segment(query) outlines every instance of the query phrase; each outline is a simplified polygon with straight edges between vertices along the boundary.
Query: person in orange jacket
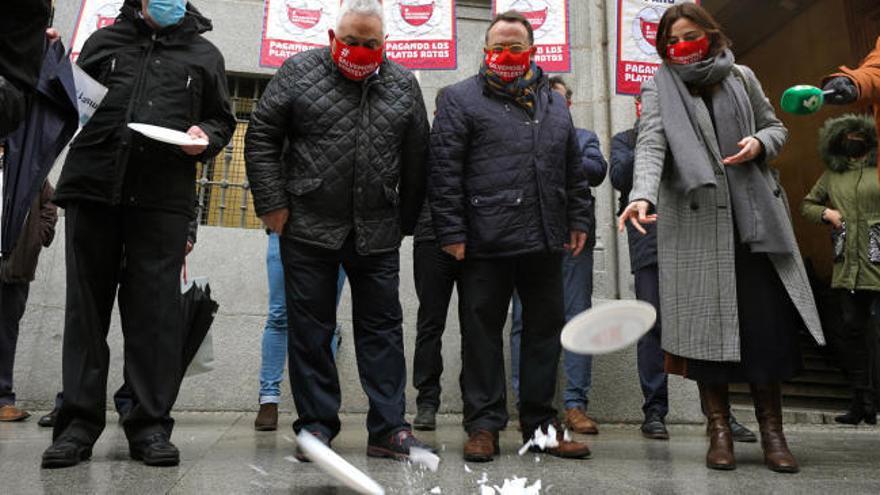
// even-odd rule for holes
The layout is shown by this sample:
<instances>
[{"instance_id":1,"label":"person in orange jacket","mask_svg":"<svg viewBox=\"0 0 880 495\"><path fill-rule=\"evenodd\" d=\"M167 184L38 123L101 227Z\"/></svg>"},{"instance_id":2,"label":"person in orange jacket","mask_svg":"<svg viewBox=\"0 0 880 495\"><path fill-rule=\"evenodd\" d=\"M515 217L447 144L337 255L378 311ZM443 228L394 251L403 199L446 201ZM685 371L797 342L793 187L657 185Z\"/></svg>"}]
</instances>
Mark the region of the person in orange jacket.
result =
<instances>
[{"instance_id":1,"label":"person in orange jacket","mask_svg":"<svg viewBox=\"0 0 880 495\"><path fill-rule=\"evenodd\" d=\"M840 72L826 77L823 83L823 90L834 90L833 94L826 96L826 103L840 105L846 105L854 103L873 105L875 118L878 125L878 137L880 137L880 37L878 37L876 47L862 62L858 68L852 69L844 66L840 68ZM880 158L877 165L880 166Z\"/></svg>"}]
</instances>

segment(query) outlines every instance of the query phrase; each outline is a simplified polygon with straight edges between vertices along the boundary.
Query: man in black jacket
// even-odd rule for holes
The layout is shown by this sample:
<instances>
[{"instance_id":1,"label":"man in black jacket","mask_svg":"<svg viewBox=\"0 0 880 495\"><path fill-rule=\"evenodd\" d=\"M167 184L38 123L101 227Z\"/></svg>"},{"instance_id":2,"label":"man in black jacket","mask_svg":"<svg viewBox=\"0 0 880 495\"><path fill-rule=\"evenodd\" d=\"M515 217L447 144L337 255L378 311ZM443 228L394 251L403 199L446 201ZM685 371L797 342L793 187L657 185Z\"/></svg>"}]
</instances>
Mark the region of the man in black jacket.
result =
<instances>
[{"instance_id":1,"label":"man in black jacket","mask_svg":"<svg viewBox=\"0 0 880 495\"><path fill-rule=\"evenodd\" d=\"M288 338L290 379L298 416L293 430L312 434L328 446L339 431L340 384L330 345L336 325L336 284L340 263L348 276L352 294L354 339L361 383L371 405L367 420L369 457L407 458L411 446L426 447L414 437L404 417L406 373L402 336L402 313L399 297L399 248L402 236L412 234L424 198L428 124L419 84L410 72L383 57L384 29L382 7L378 0L349 0L343 3L336 30L330 32L331 47L307 51L287 60L268 85L251 118L245 148L248 176L257 213L271 230L281 235L281 255L284 268L289 328L294 329Z\"/></svg>"},{"instance_id":2,"label":"man in black jacket","mask_svg":"<svg viewBox=\"0 0 880 495\"><path fill-rule=\"evenodd\" d=\"M78 62L84 71L109 88L99 108L71 145L58 185L55 202L66 210L67 302L64 333L63 374L64 401L55 426L52 445L43 455L44 468L68 467L90 457L92 448L105 425L106 383L109 360L106 338L117 288L125 343L125 377L138 403L123 422L132 458L148 465L166 466L179 464L179 452L169 440L173 424L170 415L182 376L181 362L182 342L179 276L184 257L188 226L193 215L196 161L212 158L230 139L236 123L230 109L223 56L202 34L212 28L211 22L183 0L126 0L114 25L99 30L86 41ZM192 137L205 139L209 143L177 146L147 139L126 127L131 122L147 123L185 131Z\"/></svg>"},{"instance_id":3,"label":"man in black jacket","mask_svg":"<svg viewBox=\"0 0 880 495\"><path fill-rule=\"evenodd\" d=\"M479 74L447 88L442 97L431 135L429 194L436 235L443 250L464 263L459 283L462 336L462 388L465 427L469 436L464 448L464 459L475 462L491 461L498 452L498 432L508 424L502 336L510 299L515 287L524 305L520 378L520 419L524 440L528 440L540 427L546 434L552 425L557 431L558 445L544 451L554 456L582 458L591 454L586 444L565 440L553 403L561 347L559 338L564 322L562 283L562 253L565 248L578 256L591 229L589 185L578 147L576 132L564 98L552 91L540 68L532 60L535 51L532 25L517 11L497 15L486 34L485 61Z\"/></svg>"}]
</instances>

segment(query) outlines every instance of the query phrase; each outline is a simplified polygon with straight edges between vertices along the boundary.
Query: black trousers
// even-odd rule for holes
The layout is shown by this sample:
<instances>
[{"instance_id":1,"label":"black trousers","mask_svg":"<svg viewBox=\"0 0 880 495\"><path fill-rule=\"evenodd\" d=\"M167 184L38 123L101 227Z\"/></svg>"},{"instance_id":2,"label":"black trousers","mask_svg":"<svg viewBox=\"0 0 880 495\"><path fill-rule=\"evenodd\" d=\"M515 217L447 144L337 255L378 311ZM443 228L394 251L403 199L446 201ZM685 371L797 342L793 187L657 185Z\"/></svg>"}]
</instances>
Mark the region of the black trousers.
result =
<instances>
[{"instance_id":1,"label":"black trousers","mask_svg":"<svg viewBox=\"0 0 880 495\"><path fill-rule=\"evenodd\" d=\"M63 351L63 402L54 431L54 438L66 433L93 444L105 426L106 395L109 351L106 341L114 300L118 297L124 343L124 374L136 403L122 425L130 442L153 433L170 432L173 424L170 414L181 383L182 321L180 305L180 271L183 261L189 220L185 215L131 207L117 207L85 202L69 204L66 210L66 242L67 296Z\"/></svg>"},{"instance_id":2,"label":"black trousers","mask_svg":"<svg viewBox=\"0 0 880 495\"><path fill-rule=\"evenodd\" d=\"M524 438L530 437L536 428L556 420L557 412L553 405L561 347L560 334L565 322L561 254L543 253L505 258L483 259L465 259L460 280L460 312L462 336L462 371L460 379L464 409L464 426L469 433L481 429L495 432L505 428L509 418L506 407L506 374L504 368L503 331L512 294L515 288L523 305L523 331L521 339L519 413Z\"/></svg>"},{"instance_id":3,"label":"black trousers","mask_svg":"<svg viewBox=\"0 0 880 495\"><path fill-rule=\"evenodd\" d=\"M845 371L853 389L869 396L876 402L878 398L878 387L880 387L880 358L878 358L878 323L880 323L880 293L872 291L852 291L841 290L840 295L842 324L839 328L840 334L837 339L839 343L838 356L842 367Z\"/></svg>"},{"instance_id":4,"label":"black trousers","mask_svg":"<svg viewBox=\"0 0 880 495\"><path fill-rule=\"evenodd\" d=\"M0 407L8 405L15 405L15 395L13 387L13 375L15 356L19 332L20 321L25 311L29 290L29 283L16 284L0 283Z\"/></svg>"},{"instance_id":5,"label":"black trousers","mask_svg":"<svg viewBox=\"0 0 880 495\"><path fill-rule=\"evenodd\" d=\"M646 416L653 413L665 418L668 412L668 377L664 368L664 353L662 349L662 330L660 318L659 267L655 264L639 269L634 273L635 291L637 299L651 304L657 312L657 320L655 326L637 342L637 363L640 383L644 399L643 411Z\"/></svg>"},{"instance_id":6,"label":"black trousers","mask_svg":"<svg viewBox=\"0 0 880 495\"><path fill-rule=\"evenodd\" d=\"M442 337L445 330L448 310L453 288L461 273L461 263L443 251L437 242L420 242L414 246L414 282L419 304L417 319L417 332L413 363L413 385L418 390L417 403L418 407L426 407L439 410L441 389L440 381L443 370L442 347Z\"/></svg>"},{"instance_id":7,"label":"black trousers","mask_svg":"<svg viewBox=\"0 0 880 495\"><path fill-rule=\"evenodd\" d=\"M404 418L405 404L406 369L402 333L402 311L399 299L399 254L397 250L388 253L364 256L356 253L353 237L349 236L339 251L315 247L286 238L281 238L281 255L284 268L289 332L288 345L290 380L298 417L293 426L297 434L303 429L320 432L332 440L341 429L338 414L341 398L338 371L330 347L336 325L336 294L339 265L343 267L348 277L352 300L354 343L361 385L369 400L367 427L371 441L409 426Z\"/></svg>"}]
</instances>

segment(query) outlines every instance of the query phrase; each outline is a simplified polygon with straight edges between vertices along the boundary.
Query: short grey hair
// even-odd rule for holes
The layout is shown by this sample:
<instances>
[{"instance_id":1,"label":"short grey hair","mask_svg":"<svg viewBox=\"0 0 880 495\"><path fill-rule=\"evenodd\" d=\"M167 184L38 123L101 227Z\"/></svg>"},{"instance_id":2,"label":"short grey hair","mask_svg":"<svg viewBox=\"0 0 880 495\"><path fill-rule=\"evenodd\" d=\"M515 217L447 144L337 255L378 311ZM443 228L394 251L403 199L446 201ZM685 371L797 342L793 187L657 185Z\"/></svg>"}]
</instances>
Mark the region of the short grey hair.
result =
<instances>
[{"instance_id":1,"label":"short grey hair","mask_svg":"<svg viewBox=\"0 0 880 495\"><path fill-rule=\"evenodd\" d=\"M378 0L344 0L340 8L336 26L338 28L343 18L351 14L370 16L374 16L379 18L382 24L383 32L385 31L384 10L382 3Z\"/></svg>"}]
</instances>

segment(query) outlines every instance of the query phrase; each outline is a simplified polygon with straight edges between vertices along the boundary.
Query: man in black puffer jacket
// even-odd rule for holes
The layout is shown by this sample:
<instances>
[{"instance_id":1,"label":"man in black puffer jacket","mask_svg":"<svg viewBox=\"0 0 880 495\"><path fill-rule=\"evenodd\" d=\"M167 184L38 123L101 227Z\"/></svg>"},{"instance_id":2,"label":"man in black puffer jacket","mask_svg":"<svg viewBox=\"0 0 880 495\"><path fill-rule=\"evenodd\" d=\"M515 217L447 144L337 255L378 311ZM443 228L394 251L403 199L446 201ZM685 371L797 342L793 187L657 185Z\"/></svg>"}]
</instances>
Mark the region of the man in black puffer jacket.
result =
<instances>
[{"instance_id":1,"label":"man in black puffer jacket","mask_svg":"<svg viewBox=\"0 0 880 495\"><path fill-rule=\"evenodd\" d=\"M424 199L428 129L425 108L418 82L410 72L383 57L384 31L382 5L376 0L346 0L335 31L331 31L331 47L308 51L287 60L267 87L252 116L246 137L245 156L256 211L270 229L280 234L289 324L294 330L289 339L290 380L298 414L295 432L308 431L327 445L339 433L340 384L330 345L335 328L336 282L340 263L348 275L352 293L355 343L362 385L370 401L368 451L369 456L405 458L411 446L425 446L414 437L404 417L406 373L402 336L402 313L399 298L399 247L403 235L411 235Z\"/></svg>"},{"instance_id":2,"label":"man in black puffer jacket","mask_svg":"<svg viewBox=\"0 0 880 495\"><path fill-rule=\"evenodd\" d=\"M502 333L512 292L516 288L524 307L520 385L520 418L524 440L529 440L539 427L546 432L552 423L558 433L559 445L544 451L554 456L582 458L591 453L585 444L565 440L553 404L560 350L559 336L564 323L562 267L562 250L567 247L575 257L581 252L591 228L589 185L575 130L565 99L551 90L540 68L531 61L534 51L532 27L520 13L510 12L497 16L486 35L486 57L479 75L447 88L441 99L431 135L429 194L435 230L440 246L457 259L464 260L459 285L462 338L462 389L465 427L470 437L464 447L464 458L471 462L490 461L498 452L498 433L508 423Z\"/></svg>"},{"instance_id":3,"label":"man in black puffer jacket","mask_svg":"<svg viewBox=\"0 0 880 495\"><path fill-rule=\"evenodd\" d=\"M169 439L173 424L170 415L181 381L182 329L179 276L185 253L189 223L194 214L195 162L213 157L231 138L235 124L228 99L224 61L218 49L201 35L213 25L185 0L126 0L114 25L99 30L85 42L78 65L109 89L99 108L72 143L56 190L55 203L65 209L67 292L63 355L63 387L65 398L54 428L53 444L43 455L44 468L68 467L88 458L105 424L106 384L109 361L106 339L117 288L125 345L125 376L137 404L123 422L132 458L150 465L178 465L179 453ZM135 134L126 126L134 121L186 131L192 137L206 139L208 144L169 145Z\"/></svg>"}]
</instances>

